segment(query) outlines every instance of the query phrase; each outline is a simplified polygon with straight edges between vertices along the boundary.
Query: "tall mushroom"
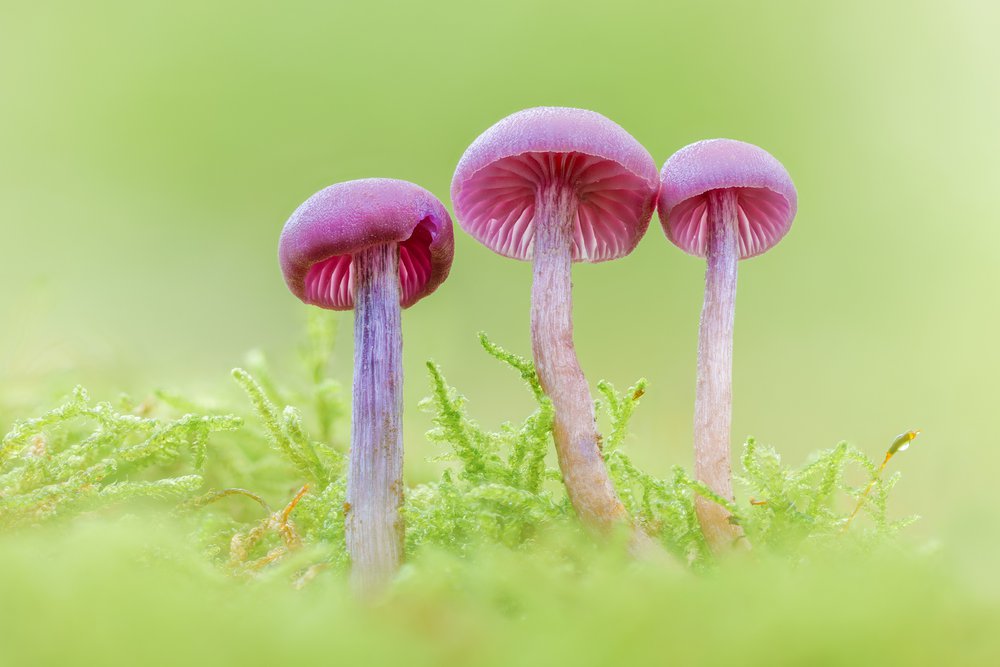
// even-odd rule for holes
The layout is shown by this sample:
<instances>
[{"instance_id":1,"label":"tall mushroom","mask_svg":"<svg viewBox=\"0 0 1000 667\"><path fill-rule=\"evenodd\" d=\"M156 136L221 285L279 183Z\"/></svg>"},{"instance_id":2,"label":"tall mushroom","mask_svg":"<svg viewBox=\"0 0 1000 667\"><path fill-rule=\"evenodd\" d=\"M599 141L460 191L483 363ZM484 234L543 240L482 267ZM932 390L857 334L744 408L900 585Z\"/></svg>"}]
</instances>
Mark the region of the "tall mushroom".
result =
<instances>
[{"instance_id":1,"label":"tall mushroom","mask_svg":"<svg viewBox=\"0 0 1000 667\"><path fill-rule=\"evenodd\" d=\"M280 235L279 260L288 288L303 302L331 310L355 310L355 355L353 385L353 408L346 509L346 541L352 564L352 585L363 594L377 592L392 577L403 557L404 528L400 512L403 500L402 387L401 308L407 308L434 291L448 276L454 252L452 223L446 209L431 193L412 183L389 179L364 179L332 185L314 194L293 213Z\"/></svg>"},{"instance_id":2,"label":"tall mushroom","mask_svg":"<svg viewBox=\"0 0 1000 667\"><path fill-rule=\"evenodd\" d=\"M667 239L686 252L707 260L704 302L700 320L694 426L696 476L714 492L725 499L733 499L730 457L732 397L732 349L738 260L762 254L778 243L790 228L797 209L797 193L787 171L778 160L757 146L727 138L696 142L676 152L662 168L658 211ZM730 522L728 513L722 506L699 497L696 507L703 532L713 551L722 551L740 537L739 529Z\"/></svg>"},{"instance_id":3,"label":"tall mushroom","mask_svg":"<svg viewBox=\"0 0 1000 667\"><path fill-rule=\"evenodd\" d=\"M630 520L611 482L601 454L591 395L572 342L571 262L602 262L630 254L646 231L654 208L658 184L656 166L648 152L626 131L602 115L583 109L544 107L520 111L496 123L473 142L459 162L450 189L459 226L500 256L533 261L533 283L531 297L531 335L533 355L541 383L555 407L554 439L560 466L572 505L585 524L604 532Z\"/></svg>"}]
</instances>

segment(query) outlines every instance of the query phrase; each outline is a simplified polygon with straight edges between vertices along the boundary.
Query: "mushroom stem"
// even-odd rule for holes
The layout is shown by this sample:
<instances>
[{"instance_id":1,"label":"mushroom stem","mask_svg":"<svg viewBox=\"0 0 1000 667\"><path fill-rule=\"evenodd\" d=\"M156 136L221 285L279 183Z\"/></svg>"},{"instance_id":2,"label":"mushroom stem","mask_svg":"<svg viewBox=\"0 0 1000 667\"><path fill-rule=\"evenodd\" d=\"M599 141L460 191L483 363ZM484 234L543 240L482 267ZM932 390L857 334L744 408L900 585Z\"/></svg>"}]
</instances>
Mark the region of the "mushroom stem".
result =
<instances>
[{"instance_id":1,"label":"mushroom stem","mask_svg":"<svg viewBox=\"0 0 1000 667\"><path fill-rule=\"evenodd\" d=\"M403 500L402 472L403 454L401 423L402 409L402 353L400 301L399 254L397 244L391 243L364 249L353 257L355 321L352 431L345 511L347 549L352 561L351 582L355 590L364 595L376 593L388 583L402 562L404 529L400 513Z\"/></svg>"},{"instance_id":2,"label":"mushroom stem","mask_svg":"<svg viewBox=\"0 0 1000 667\"><path fill-rule=\"evenodd\" d=\"M578 198L569 186L551 185L540 189L536 196L531 321L533 356L541 385L553 403L555 415L553 433L559 463L570 500L577 514L586 525L601 532L607 532L627 521L628 515L611 482L600 450L592 397L576 354L573 339L571 277L573 233Z\"/></svg>"},{"instance_id":3,"label":"mushroom stem","mask_svg":"<svg viewBox=\"0 0 1000 667\"><path fill-rule=\"evenodd\" d=\"M732 359L738 253L738 205L736 192L729 188L707 192L707 265L704 302L700 321L694 426L696 477L722 498L733 500L730 456L732 397ZM717 503L698 496L696 500L696 511L705 537L712 550L718 553L730 547L743 533L729 521L730 513Z\"/></svg>"}]
</instances>

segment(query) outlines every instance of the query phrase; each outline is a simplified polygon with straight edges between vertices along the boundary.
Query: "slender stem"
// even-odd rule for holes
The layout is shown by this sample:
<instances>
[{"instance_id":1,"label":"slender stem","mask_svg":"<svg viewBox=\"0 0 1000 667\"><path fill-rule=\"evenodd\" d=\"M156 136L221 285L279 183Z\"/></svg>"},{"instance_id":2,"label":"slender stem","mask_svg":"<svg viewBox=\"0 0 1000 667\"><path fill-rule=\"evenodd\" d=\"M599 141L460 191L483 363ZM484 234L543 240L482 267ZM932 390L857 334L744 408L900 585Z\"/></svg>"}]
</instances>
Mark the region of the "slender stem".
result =
<instances>
[{"instance_id":1,"label":"slender stem","mask_svg":"<svg viewBox=\"0 0 1000 667\"><path fill-rule=\"evenodd\" d=\"M554 404L554 439L560 467L570 500L577 514L586 525L605 533L628 519L628 515L612 485L600 450L592 398L574 348L572 317L571 253L577 201L575 193L567 186L553 185L541 189L536 197L531 323L533 355L541 385Z\"/></svg>"},{"instance_id":2,"label":"slender stem","mask_svg":"<svg viewBox=\"0 0 1000 667\"><path fill-rule=\"evenodd\" d=\"M864 505L865 501L870 494L875 484L880 480L881 476L894 453L890 451L886 455L883 461L864 491L859 497L858 501L854 509L842 528L840 532L846 532Z\"/></svg>"},{"instance_id":3,"label":"slender stem","mask_svg":"<svg viewBox=\"0 0 1000 667\"><path fill-rule=\"evenodd\" d=\"M387 244L367 249L356 255L353 261L355 320L355 362L353 382L353 418L345 511L347 548L352 561L351 584L362 596L376 593L388 583L401 563L403 553L404 529L400 513L403 500L402 470L403 452L401 423L402 411L402 353L398 251L396 244Z\"/></svg>"},{"instance_id":4,"label":"slender stem","mask_svg":"<svg viewBox=\"0 0 1000 667\"><path fill-rule=\"evenodd\" d=\"M897 436L891 444L887 451L883 461L877 470L869 484L859 498L856 507L842 528L842 532L846 532L857 515L863 506L865 501L870 494L875 485L880 479L891 458L901 451L903 451L909 447L910 443L920 435L921 430L911 430Z\"/></svg>"},{"instance_id":5,"label":"slender stem","mask_svg":"<svg viewBox=\"0 0 1000 667\"><path fill-rule=\"evenodd\" d=\"M731 190L715 190L708 193L707 264L704 302L700 321L694 425L696 477L720 496L733 500L730 456L732 397L732 359L738 253L738 206L736 193ZM730 547L741 534L738 528L729 522L729 514L722 506L698 496L696 510L706 539L712 549L718 552Z\"/></svg>"}]
</instances>

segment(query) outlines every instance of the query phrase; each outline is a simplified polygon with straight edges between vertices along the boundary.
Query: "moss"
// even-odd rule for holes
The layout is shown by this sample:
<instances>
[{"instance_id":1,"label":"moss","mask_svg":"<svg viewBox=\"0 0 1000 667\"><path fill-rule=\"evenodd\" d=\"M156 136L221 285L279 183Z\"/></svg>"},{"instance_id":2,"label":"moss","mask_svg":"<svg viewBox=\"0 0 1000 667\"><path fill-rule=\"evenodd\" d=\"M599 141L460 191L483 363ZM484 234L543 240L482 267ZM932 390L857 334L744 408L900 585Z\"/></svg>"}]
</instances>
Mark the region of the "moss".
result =
<instances>
[{"instance_id":1,"label":"moss","mask_svg":"<svg viewBox=\"0 0 1000 667\"><path fill-rule=\"evenodd\" d=\"M0 444L0 525L7 529L73 517L107 507L132 508L141 499L157 498L183 516L209 560L242 577L283 570L294 580L311 579L324 570L341 571L348 563L344 542L347 407L343 390L327 375L334 337L333 319L312 314L303 351L304 380L293 388L275 379L263 354L256 352L232 375L248 399L248 407L219 413L177 394L158 392L154 400L94 403L80 387L62 404L38 417L17 422ZM875 549L911 520L890 520L887 499L899 475L884 478L874 461L844 442L797 468L785 465L776 451L751 439L745 444L738 478L749 495L735 504L717 497L678 466L663 480L636 467L624 449L629 421L646 391L642 379L621 393L608 382L599 382L597 407L606 413L609 427L602 448L618 491L633 517L683 563L699 571L714 565L693 513L696 494L724 504L757 550L800 560L814 548ZM446 463L438 480L407 489L405 509L408 557L412 560L429 550L469 560L484 549L497 547L534 554L553 547L551 536L558 535L578 545L582 531L575 520L558 470L546 466L546 454L552 450L553 407L542 391L533 364L479 334L484 351L516 374L537 405L519 422L506 422L496 431L485 430L468 412L466 399L448 383L441 367L429 361L430 396L421 404L433 423L426 438L441 451L437 459ZM847 527L854 500L859 502L872 521ZM861 470L866 483L856 488L843 481L849 465Z\"/></svg>"},{"instance_id":2,"label":"moss","mask_svg":"<svg viewBox=\"0 0 1000 667\"><path fill-rule=\"evenodd\" d=\"M485 352L512 370L511 391L520 384L536 402L528 414L493 431L481 427L438 364L427 363L431 394L422 404L433 425L427 436L444 465L438 479L406 490L407 560L388 599L374 607L358 607L346 591L344 533L347 408L345 394L328 373L333 333L332 320L315 315L303 350L304 378L289 383L278 380L263 354L255 353L232 375L248 400L222 409L164 390L143 401L94 402L82 388L40 416L14 423L0 447L0 599L16 601L0 610L0 664L255 664L319 662L494 665L652 663L832 664L882 661L985 662L997 611L935 559L918 554L895 537L909 519L892 519L888 502L899 475L884 477L877 463L847 443L818 453L801 466L788 466L772 448L748 440L739 461L740 500L725 503L755 548L727 563L714 562L700 534L693 499L713 494L678 466L664 479L646 473L629 458L626 447L629 421L639 407L647 385L641 380L621 392L605 381L598 385L598 407L608 420L603 450L617 488L632 515L676 557L676 567L632 561L623 543L598 544L575 520L557 470L550 467L552 410L530 362L480 336ZM859 501L866 521L847 522Z\"/></svg>"}]
</instances>

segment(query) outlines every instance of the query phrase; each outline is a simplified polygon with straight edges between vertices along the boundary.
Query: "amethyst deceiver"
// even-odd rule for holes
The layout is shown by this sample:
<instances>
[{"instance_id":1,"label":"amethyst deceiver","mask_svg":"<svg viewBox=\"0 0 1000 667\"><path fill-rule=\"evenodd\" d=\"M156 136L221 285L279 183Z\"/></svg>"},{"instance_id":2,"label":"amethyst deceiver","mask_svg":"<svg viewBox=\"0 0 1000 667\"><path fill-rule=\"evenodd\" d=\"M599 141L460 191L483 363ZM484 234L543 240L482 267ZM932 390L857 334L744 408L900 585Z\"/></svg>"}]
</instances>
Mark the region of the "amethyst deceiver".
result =
<instances>
[{"instance_id":1,"label":"amethyst deceiver","mask_svg":"<svg viewBox=\"0 0 1000 667\"><path fill-rule=\"evenodd\" d=\"M332 185L314 194L294 212L282 231L279 247L280 264L288 287L301 301L327 309L355 311L355 353L352 426L345 523L347 546L352 562L352 584L361 592L377 591L390 579L403 559L403 522L400 514L403 498L402 467L402 368L401 311L434 291L448 275L454 252L452 222L445 208L432 194L411 182L389 179L364 179Z\"/></svg>"},{"instance_id":2,"label":"amethyst deceiver","mask_svg":"<svg viewBox=\"0 0 1000 667\"><path fill-rule=\"evenodd\" d=\"M685 252L707 259L705 295L700 321L694 427L696 476L716 493L729 500L733 499L730 459L732 396L732 349L738 260L762 254L778 243L789 230L797 209L797 192L784 166L766 151L751 144L728 139L714 139L694 143L678 151L663 166L657 209L667 238ZM696 506L703 533L714 550L722 551L742 535L722 506L699 497Z\"/></svg>"},{"instance_id":3,"label":"amethyst deceiver","mask_svg":"<svg viewBox=\"0 0 1000 667\"><path fill-rule=\"evenodd\" d=\"M621 127L598 113L581 109L544 107L520 111L500 121L480 135L462 156L452 182L451 193L459 226L486 246L503 256L533 261L531 324L533 355L540 381L555 407L554 438L562 474L574 509L586 524L604 531L630 520L610 481L599 446L592 399L574 348L572 333L571 262L601 262L630 254L647 229L655 204L658 182L656 166L648 152Z\"/></svg>"}]
</instances>

